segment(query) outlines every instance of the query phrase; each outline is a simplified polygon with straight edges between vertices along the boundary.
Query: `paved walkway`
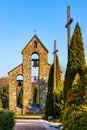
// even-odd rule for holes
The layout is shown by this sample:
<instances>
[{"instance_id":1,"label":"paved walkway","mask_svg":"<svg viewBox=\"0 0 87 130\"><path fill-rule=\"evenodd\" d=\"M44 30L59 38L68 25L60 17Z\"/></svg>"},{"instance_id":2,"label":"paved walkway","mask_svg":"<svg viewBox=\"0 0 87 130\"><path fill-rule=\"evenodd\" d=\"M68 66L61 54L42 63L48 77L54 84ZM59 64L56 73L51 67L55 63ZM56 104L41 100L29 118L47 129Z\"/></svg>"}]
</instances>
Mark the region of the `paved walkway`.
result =
<instances>
[{"instance_id":1,"label":"paved walkway","mask_svg":"<svg viewBox=\"0 0 87 130\"><path fill-rule=\"evenodd\" d=\"M17 119L16 122L16 126L15 124L14 130L58 130L58 128L54 127L50 127L50 124L47 122L41 119L26 119L22 120L24 119L21 120Z\"/></svg>"}]
</instances>

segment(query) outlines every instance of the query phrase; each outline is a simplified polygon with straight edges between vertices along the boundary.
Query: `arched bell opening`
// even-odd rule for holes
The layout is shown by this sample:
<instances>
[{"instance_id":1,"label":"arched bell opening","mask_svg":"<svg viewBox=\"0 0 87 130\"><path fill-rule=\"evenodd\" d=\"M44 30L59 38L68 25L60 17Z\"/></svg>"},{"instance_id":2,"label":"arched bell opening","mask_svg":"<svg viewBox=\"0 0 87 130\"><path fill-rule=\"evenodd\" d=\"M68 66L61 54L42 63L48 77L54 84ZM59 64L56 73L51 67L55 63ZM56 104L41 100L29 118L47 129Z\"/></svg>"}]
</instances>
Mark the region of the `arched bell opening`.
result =
<instances>
[{"instance_id":1,"label":"arched bell opening","mask_svg":"<svg viewBox=\"0 0 87 130\"><path fill-rule=\"evenodd\" d=\"M33 99L32 109L36 110L34 109L39 109L40 99L40 94L39 81L39 54L37 53L33 53L31 57L31 69L32 67L31 72L32 86L32 92L33 92L32 94L33 96L32 95Z\"/></svg>"},{"instance_id":2,"label":"arched bell opening","mask_svg":"<svg viewBox=\"0 0 87 130\"><path fill-rule=\"evenodd\" d=\"M17 77L17 86L23 86L23 76L19 74Z\"/></svg>"},{"instance_id":3,"label":"arched bell opening","mask_svg":"<svg viewBox=\"0 0 87 130\"><path fill-rule=\"evenodd\" d=\"M39 78L39 54L37 53L33 53L31 58L31 62L32 72L31 71L32 82L38 82Z\"/></svg>"},{"instance_id":4,"label":"arched bell opening","mask_svg":"<svg viewBox=\"0 0 87 130\"><path fill-rule=\"evenodd\" d=\"M18 76L17 74L17 88L16 92L17 100L17 107L22 108L23 106L23 76L19 74Z\"/></svg>"}]
</instances>

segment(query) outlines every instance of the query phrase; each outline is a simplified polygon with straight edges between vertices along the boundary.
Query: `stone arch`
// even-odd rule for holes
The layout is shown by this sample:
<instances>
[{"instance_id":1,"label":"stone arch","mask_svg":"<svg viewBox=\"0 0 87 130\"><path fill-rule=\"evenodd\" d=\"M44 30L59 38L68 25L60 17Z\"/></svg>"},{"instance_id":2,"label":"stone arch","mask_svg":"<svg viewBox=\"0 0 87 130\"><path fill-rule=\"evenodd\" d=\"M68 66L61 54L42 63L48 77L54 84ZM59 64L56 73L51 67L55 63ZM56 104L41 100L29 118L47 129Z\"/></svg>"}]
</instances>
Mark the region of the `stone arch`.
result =
<instances>
[{"instance_id":1,"label":"stone arch","mask_svg":"<svg viewBox=\"0 0 87 130\"><path fill-rule=\"evenodd\" d=\"M40 100L40 91L39 78L39 53L35 51L31 54L31 63L32 61L31 66L31 72L32 82L31 80L32 84L32 97L33 99L32 106L38 106L39 108Z\"/></svg>"},{"instance_id":2,"label":"stone arch","mask_svg":"<svg viewBox=\"0 0 87 130\"><path fill-rule=\"evenodd\" d=\"M16 81L18 86L23 86L23 75L22 74L18 74L16 77Z\"/></svg>"},{"instance_id":3,"label":"stone arch","mask_svg":"<svg viewBox=\"0 0 87 130\"><path fill-rule=\"evenodd\" d=\"M31 56L31 74L32 82L40 80L39 79L39 53L35 52L33 52Z\"/></svg>"},{"instance_id":4,"label":"stone arch","mask_svg":"<svg viewBox=\"0 0 87 130\"><path fill-rule=\"evenodd\" d=\"M20 99L20 94L23 98L23 75L21 74L17 74L16 79L17 86L16 91L17 103L17 107L18 107L22 108L23 104L20 105L19 101L20 102L19 100L22 100L23 102L23 99ZM21 94L21 92L22 92L22 93Z\"/></svg>"}]
</instances>

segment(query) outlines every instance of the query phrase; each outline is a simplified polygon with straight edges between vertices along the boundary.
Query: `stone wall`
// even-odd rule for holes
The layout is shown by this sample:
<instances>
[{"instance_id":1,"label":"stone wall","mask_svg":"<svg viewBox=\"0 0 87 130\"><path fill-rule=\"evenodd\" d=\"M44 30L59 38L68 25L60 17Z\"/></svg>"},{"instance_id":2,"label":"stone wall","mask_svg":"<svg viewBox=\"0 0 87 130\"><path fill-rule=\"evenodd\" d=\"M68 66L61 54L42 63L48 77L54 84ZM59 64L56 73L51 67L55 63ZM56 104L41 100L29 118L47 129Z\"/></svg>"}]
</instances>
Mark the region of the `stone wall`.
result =
<instances>
[{"instance_id":1,"label":"stone wall","mask_svg":"<svg viewBox=\"0 0 87 130\"><path fill-rule=\"evenodd\" d=\"M40 110L43 114L44 111L46 99L47 94L46 89L47 86L45 80L41 79L40 82Z\"/></svg>"},{"instance_id":2,"label":"stone wall","mask_svg":"<svg viewBox=\"0 0 87 130\"><path fill-rule=\"evenodd\" d=\"M11 71L9 73L9 110L12 111L16 112L17 104L17 77L20 73L21 76L23 74L22 69L22 64L20 65Z\"/></svg>"}]
</instances>

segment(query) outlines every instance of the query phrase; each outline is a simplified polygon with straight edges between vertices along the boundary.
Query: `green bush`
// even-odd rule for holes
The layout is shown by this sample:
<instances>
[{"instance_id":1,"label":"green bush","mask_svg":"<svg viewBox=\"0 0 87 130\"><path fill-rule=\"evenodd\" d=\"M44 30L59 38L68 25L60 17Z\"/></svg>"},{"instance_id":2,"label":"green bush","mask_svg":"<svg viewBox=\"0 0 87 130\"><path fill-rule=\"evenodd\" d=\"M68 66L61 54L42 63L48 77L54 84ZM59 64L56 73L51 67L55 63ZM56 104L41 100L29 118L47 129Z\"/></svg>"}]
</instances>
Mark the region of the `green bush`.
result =
<instances>
[{"instance_id":1,"label":"green bush","mask_svg":"<svg viewBox=\"0 0 87 130\"><path fill-rule=\"evenodd\" d=\"M0 130L12 130L15 124L14 118L14 114L15 113L4 110L0 110Z\"/></svg>"},{"instance_id":2,"label":"green bush","mask_svg":"<svg viewBox=\"0 0 87 130\"><path fill-rule=\"evenodd\" d=\"M83 108L78 108L74 106L73 107L65 108L63 122L63 130L86 130L87 128L87 110L84 109L86 108L81 109Z\"/></svg>"},{"instance_id":3,"label":"green bush","mask_svg":"<svg viewBox=\"0 0 87 130\"><path fill-rule=\"evenodd\" d=\"M2 101L0 97L0 108L2 108Z\"/></svg>"}]
</instances>

